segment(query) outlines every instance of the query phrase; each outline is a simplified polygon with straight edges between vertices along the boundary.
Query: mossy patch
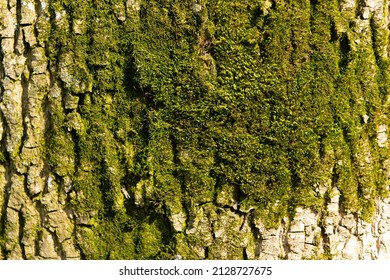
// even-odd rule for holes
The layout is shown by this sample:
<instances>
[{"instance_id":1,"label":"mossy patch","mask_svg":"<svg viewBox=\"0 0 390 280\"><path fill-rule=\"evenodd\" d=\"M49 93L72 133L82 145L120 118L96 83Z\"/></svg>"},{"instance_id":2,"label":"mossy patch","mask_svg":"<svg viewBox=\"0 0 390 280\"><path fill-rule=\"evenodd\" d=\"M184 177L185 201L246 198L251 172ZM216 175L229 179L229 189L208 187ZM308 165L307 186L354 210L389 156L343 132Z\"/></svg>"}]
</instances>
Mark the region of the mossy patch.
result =
<instances>
[{"instance_id":1,"label":"mossy patch","mask_svg":"<svg viewBox=\"0 0 390 280\"><path fill-rule=\"evenodd\" d=\"M195 10L193 1L142 1L122 14L117 8L124 9L122 1L58 1L49 3L52 24L46 50L52 65L62 65L62 69L52 68L52 76L61 81L60 97L69 94L78 95L78 105L66 109L66 100L50 97L48 101L51 111L46 139L46 153L50 169L61 176L73 178L76 196L70 201L76 213L95 213L93 227L80 229L78 238L79 246L87 258L140 258L145 259L171 257L175 249L185 258L198 258L205 254L203 240L172 231L168 215L184 211L190 212L200 205L213 204L237 208L245 212L253 209L267 227L277 227L284 216L293 214L297 206L309 207L319 212L327 199L317 186L331 185L339 190L345 207L367 219L374 213L374 198L385 192L384 171L381 167L388 151L377 147L376 138L377 127L384 121L378 116L387 110L382 105L388 96L389 64L382 55L387 33L377 24L371 23L373 44L365 44L360 28L364 22L352 19L352 12L339 12L339 1L224 1L216 0L200 1ZM243 252L235 248L228 257L238 258ZM56 13L63 15L62 19L56 19Z\"/></svg>"}]
</instances>

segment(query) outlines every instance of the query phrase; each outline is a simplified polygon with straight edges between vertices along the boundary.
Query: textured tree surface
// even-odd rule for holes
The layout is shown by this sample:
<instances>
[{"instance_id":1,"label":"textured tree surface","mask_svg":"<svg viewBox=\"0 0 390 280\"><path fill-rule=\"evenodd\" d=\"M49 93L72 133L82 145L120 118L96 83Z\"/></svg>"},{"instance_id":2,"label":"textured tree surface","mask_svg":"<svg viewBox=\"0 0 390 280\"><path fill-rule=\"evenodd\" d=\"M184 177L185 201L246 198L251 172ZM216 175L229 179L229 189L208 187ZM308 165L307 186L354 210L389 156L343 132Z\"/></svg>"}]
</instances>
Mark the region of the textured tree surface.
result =
<instances>
[{"instance_id":1,"label":"textured tree surface","mask_svg":"<svg viewBox=\"0 0 390 280\"><path fill-rule=\"evenodd\" d=\"M390 258L390 148L387 133L390 111L389 4L386 0L25 0L0 0L0 259L336 259L367 259Z\"/></svg>"}]
</instances>

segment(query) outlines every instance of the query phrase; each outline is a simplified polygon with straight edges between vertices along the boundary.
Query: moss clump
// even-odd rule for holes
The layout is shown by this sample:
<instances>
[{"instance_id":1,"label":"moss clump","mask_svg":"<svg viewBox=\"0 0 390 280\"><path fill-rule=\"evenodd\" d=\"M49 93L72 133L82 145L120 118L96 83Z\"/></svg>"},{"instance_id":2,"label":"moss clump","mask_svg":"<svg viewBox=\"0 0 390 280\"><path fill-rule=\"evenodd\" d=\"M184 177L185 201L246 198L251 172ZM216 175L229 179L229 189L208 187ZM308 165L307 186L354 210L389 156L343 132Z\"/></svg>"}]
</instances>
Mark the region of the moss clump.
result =
<instances>
[{"instance_id":1,"label":"moss clump","mask_svg":"<svg viewBox=\"0 0 390 280\"><path fill-rule=\"evenodd\" d=\"M297 206L310 207L319 212L327 199L318 187L334 185L340 192L344 206L368 220L373 213L375 197L386 192L382 165L388 150L377 148L376 129L384 121L378 116L386 111L389 79L388 63L382 55L386 34L379 24L371 24L373 43L367 42L361 32L363 21L353 19L352 12L339 12L339 1L253 1L217 0L199 1L199 7L193 8L194 0L139 1L135 8L128 7L125 14L123 1L58 1L49 3L53 22L47 42L47 51L51 65L61 65L61 69L52 69L52 75L59 81L59 96L51 94L48 100L51 112L46 140L46 151L49 167L58 175L72 177L76 194L71 203L77 213L86 213L93 216L94 222L91 229L80 228L78 242L86 258L140 258L144 259L170 257L175 250L186 258L201 258L207 242L181 233L172 233L168 216L184 212L189 215L200 205L209 204L229 207L233 200L241 211L253 209L267 227L277 227L284 216L293 214ZM69 109L61 98L70 93L79 97L78 105ZM229 200L223 197L227 185L230 193ZM61 13L64 18L56 20L55 13ZM234 251L232 258L243 253Z\"/></svg>"},{"instance_id":2,"label":"moss clump","mask_svg":"<svg viewBox=\"0 0 390 280\"><path fill-rule=\"evenodd\" d=\"M5 163L6 162L6 158L4 154L1 152L0 153L0 163Z\"/></svg>"}]
</instances>

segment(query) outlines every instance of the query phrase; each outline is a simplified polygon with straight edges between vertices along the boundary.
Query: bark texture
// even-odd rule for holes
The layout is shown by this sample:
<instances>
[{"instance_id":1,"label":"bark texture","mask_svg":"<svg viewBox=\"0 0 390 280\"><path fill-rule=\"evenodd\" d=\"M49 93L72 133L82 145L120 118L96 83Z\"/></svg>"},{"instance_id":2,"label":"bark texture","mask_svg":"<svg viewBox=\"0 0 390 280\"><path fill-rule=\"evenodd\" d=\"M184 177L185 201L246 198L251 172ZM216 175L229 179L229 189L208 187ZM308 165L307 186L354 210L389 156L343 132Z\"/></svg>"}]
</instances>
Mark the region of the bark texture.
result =
<instances>
[{"instance_id":1,"label":"bark texture","mask_svg":"<svg viewBox=\"0 0 390 280\"><path fill-rule=\"evenodd\" d=\"M384 259L390 259L390 158L388 137L390 96L389 31L389 2L384 0L181 0L0 0L0 259Z\"/></svg>"}]
</instances>

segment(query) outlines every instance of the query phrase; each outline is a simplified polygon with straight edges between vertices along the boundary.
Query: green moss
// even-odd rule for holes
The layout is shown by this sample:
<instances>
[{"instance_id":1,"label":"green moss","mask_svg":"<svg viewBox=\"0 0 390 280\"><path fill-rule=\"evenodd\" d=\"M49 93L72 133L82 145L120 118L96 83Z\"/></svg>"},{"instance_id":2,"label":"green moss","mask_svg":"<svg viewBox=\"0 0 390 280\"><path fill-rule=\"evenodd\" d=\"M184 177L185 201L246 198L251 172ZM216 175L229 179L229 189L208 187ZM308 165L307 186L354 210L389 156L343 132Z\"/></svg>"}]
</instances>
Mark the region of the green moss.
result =
<instances>
[{"instance_id":1,"label":"green moss","mask_svg":"<svg viewBox=\"0 0 390 280\"><path fill-rule=\"evenodd\" d=\"M0 153L0 163L5 163L6 161L5 155L1 152Z\"/></svg>"},{"instance_id":2,"label":"green moss","mask_svg":"<svg viewBox=\"0 0 390 280\"><path fill-rule=\"evenodd\" d=\"M187 260L192 260L201 259L193 243L192 245L189 239L186 235L182 233L177 233L179 234L175 234L175 252L179 255L180 255L182 259Z\"/></svg>"},{"instance_id":3,"label":"green moss","mask_svg":"<svg viewBox=\"0 0 390 280\"><path fill-rule=\"evenodd\" d=\"M74 143L71 135L64 132L50 138L50 143L48 144L48 148L50 151L48 158L49 163L57 174L64 176L73 174L75 167L74 156L75 158L74 149Z\"/></svg>"},{"instance_id":4,"label":"green moss","mask_svg":"<svg viewBox=\"0 0 390 280\"><path fill-rule=\"evenodd\" d=\"M186 258L201 258L206 241L192 236L171 231L168 215L194 211L195 206L207 204L231 206L233 197L242 211L253 210L267 228L277 227L285 215L293 216L296 207L301 206L320 212L328 199L318 191L319 186L332 185L340 190L343 206L367 219L373 214L375 197L386 192L385 170L381 167L388 154L387 149L378 149L376 141L376 128L385 121L378 117L388 110L385 104L388 95L389 65L382 55L387 33L380 25L371 23L373 46L355 42L367 40L358 32L360 20L353 20L356 11L340 12L338 1L273 1L269 8L265 1L201 0L201 11L192 11L193 1L140 1L140 11L127 10L125 22L119 19L124 1L50 1L50 12L53 22L46 42L50 65L62 64L62 69L53 70L52 76L63 81L61 96L70 93L79 95L79 104L75 110L65 109L63 100L51 94L47 101L50 106L49 128L46 134L46 153L50 169L61 176L73 178L76 195L71 202L77 213L94 213L92 229L80 229L78 239L81 249L87 258L170 258L175 252ZM216 244L209 257L218 257L223 244ZM232 248L231 258L240 258L243 249ZM55 12L67 12L62 21L55 21ZM371 155L372 162L365 162L366 155ZM364 115L370 116L368 122L361 121Z\"/></svg>"},{"instance_id":5,"label":"green moss","mask_svg":"<svg viewBox=\"0 0 390 280\"><path fill-rule=\"evenodd\" d=\"M139 231L139 242L137 248L137 249L140 253L139 258L142 259L148 259L155 258L159 252L160 247L162 242L161 238L162 238L160 231L158 230L154 224L148 225L150 224L144 224Z\"/></svg>"}]
</instances>

